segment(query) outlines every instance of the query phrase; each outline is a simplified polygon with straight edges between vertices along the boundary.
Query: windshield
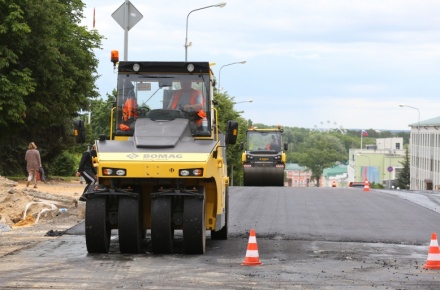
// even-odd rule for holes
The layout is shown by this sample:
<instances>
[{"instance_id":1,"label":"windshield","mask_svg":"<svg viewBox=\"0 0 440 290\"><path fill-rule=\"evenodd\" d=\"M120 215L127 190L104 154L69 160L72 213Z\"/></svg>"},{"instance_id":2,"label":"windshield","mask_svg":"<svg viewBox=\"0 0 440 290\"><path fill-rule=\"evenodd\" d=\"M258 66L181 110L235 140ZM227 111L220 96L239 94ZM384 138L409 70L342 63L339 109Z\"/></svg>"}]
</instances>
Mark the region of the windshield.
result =
<instances>
[{"instance_id":1,"label":"windshield","mask_svg":"<svg viewBox=\"0 0 440 290\"><path fill-rule=\"evenodd\" d=\"M246 150L249 151L268 151L268 150L277 152L281 151L282 137L281 132L275 131L270 132L248 131L247 134L247 142L246 146L247 146Z\"/></svg>"},{"instance_id":2,"label":"windshield","mask_svg":"<svg viewBox=\"0 0 440 290\"><path fill-rule=\"evenodd\" d=\"M210 135L210 130L209 125L210 113L209 109L206 105L209 101L209 76L200 74L195 75L169 74L120 74L118 81L118 89L116 119L116 135L133 135L134 131L134 123L139 118L149 118L156 121L171 121L177 118L185 118L190 120L190 125L193 135Z\"/></svg>"}]
</instances>

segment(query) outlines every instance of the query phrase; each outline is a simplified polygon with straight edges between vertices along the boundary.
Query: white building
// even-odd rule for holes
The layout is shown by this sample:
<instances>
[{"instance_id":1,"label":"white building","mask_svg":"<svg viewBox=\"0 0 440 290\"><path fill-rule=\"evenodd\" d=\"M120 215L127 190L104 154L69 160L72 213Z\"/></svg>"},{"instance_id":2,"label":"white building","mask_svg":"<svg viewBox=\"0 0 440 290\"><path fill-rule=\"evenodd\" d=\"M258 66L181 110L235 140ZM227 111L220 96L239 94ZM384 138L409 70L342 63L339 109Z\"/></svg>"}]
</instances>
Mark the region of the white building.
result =
<instances>
[{"instance_id":1,"label":"white building","mask_svg":"<svg viewBox=\"0 0 440 290\"><path fill-rule=\"evenodd\" d=\"M395 151L396 150L403 150L403 138L399 137L395 137L391 138L381 138L376 140L376 145L378 150L388 150L390 149Z\"/></svg>"},{"instance_id":2,"label":"white building","mask_svg":"<svg viewBox=\"0 0 440 290\"><path fill-rule=\"evenodd\" d=\"M415 190L425 190L440 189L440 117L418 122L408 125L411 127L410 144L410 172L411 180L410 189Z\"/></svg>"}]
</instances>

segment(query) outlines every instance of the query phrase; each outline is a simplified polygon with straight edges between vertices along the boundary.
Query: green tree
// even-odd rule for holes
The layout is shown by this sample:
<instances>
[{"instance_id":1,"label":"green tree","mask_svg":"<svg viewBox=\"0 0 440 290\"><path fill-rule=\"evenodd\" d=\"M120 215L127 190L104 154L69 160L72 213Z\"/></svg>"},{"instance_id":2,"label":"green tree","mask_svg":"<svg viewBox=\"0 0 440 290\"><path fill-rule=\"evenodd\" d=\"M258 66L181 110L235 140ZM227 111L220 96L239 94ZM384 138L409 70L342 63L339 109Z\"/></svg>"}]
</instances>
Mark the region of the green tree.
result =
<instances>
[{"instance_id":1,"label":"green tree","mask_svg":"<svg viewBox=\"0 0 440 290\"><path fill-rule=\"evenodd\" d=\"M242 170L240 142L244 142L246 134L245 134L247 127L248 121L241 117L241 113L234 110L234 98L230 96L226 93L220 93L216 91L214 94L215 107L218 113L218 122L219 127L222 132L226 132L226 125L228 120L233 120L239 122L239 127L237 141L236 145L227 145L227 153L228 173L230 177L233 181L234 185L242 184Z\"/></svg>"},{"instance_id":2,"label":"green tree","mask_svg":"<svg viewBox=\"0 0 440 290\"><path fill-rule=\"evenodd\" d=\"M400 163L403 167L396 181L396 186L400 188L401 189L409 189L410 185L410 164L408 148L407 146L405 149L405 156L404 160Z\"/></svg>"},{"instance_id":3,"label":"green tree","mask_svg":"<svg viewBox=\"0 0 440 290\"><path fill-rule=\"evenodd\" d=\"M25 172L24 153L29 142L33 141L38 145L44 164L50 163L64 150L73 144L72 121L79 109L90 110L90 99L99 95L95 86L98 61L93 52L94 49L100 48L102 37L95 31L87 31L85 27L80 26L84 5L81 0L61 1L52 0L42 1L23 0L11 1L0 0L0 127L2 133L0 137L0 159L4 162L0 163L0 174L13 175Z\"/></svg>"},{"instance_id":4,"label":"green tree","mask_svg":"<svg viewBox=\"0 0 440 290\"><path fill-rule=\"evenodd\" d=\"M91 127L92 133L90 139L91 139L90 143L91 143L98 138L101 133L108 137L110 136L110 128L111 110L116 100L117 91L113 90L112 94L107 94L107 100L99 99L91 101Z\"/></svg>"},{"instance_id":5,"label":"green tree","mask_svg":"<svg viewBox=\"0 0 440 290\"><path fill-rule=\"evenodd\" d=\"M25 99L30 93L35 92L36 86L35 80L32 77L32 72L28 67L21 65L21 60L24 52L27 48L28 37L32 30L26 22L25 16L19 1L12 3L9 1L0 1L0 84L0 126L7 127L10 125L23 124L26 113L26 108Z\"/></svg>"},{"instance_id":6,"label":"green tree","mask_svg":"<svg viewBox=\"0 0 440 290\"><path fill-rule=\"evenodd\" d=\"M310 134L308 138L300 146L299 150L294 154L293 158L298 161L299 164L308 168L312 171L312 178L319 182L319 178L322 174L324 169L332 166L338 161L346 159L348 154L344 146L338 138L332 135L325 133L315 133Z\"/></svg>"},{"instance_id":7,"label":"green tree","mask_svg":"<svg viewBox=\"0 0 440 290\"><path fill-rule=\"evenodd\" d=\"M295 128L284 127L284 142L287 142L289 145L289 151L293 152L297 150L299 147L299 145L303 143L305 139L309 136L310 132L310 130L309 129L294 127Z\"/></svg>"}]
</instances>

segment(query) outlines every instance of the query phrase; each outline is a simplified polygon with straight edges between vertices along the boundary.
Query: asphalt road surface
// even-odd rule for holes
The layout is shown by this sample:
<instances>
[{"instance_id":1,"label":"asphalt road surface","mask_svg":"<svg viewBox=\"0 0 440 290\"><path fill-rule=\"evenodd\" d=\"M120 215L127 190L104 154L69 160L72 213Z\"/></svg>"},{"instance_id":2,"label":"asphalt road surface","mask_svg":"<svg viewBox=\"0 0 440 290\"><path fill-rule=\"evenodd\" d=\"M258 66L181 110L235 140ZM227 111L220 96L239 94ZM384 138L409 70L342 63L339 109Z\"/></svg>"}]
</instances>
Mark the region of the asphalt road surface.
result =
<instances>
[{"instance_id":1,"label":"asphalt road surface","mask_svg":"<svg viewBox=\"0 0 440 290\"><path fill-rule=\"evenodd\" d=\"M440 198L436 193L406 193L344 188L307 188L231 187L230 192L230 212L229 239L225 241L214 241L207 237L207 250L205 255L190 256L182 254L180 233L176 237L177 250L173 255L152 255L148 238L145 242L145 253L137 255L123 255L118 252L118 239L116 230L112 238L110 254L88 254L86 250L83 223L69 230L68 234L0 258L0 288L9 289L187 289L424 289L440 289L440 270L422 269L426 262L432 232L440 233L440 215L437 210ZM241 266L245 259L250 229L255 229L261 266Z\"/></svg>"}]
</instances>

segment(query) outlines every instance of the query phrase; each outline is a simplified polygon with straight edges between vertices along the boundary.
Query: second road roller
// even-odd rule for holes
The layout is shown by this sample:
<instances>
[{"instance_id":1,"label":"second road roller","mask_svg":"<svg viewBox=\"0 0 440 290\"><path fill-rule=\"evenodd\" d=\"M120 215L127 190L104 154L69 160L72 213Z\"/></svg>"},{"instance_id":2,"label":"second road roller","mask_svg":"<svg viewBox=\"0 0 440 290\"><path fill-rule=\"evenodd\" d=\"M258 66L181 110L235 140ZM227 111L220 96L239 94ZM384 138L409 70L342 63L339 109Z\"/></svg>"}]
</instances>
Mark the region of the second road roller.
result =
<instances>
[{"instance_id":1,"label":"second road roller","mask_svg":"<svg viewBox=\"0 0 440 290\"><path fill-rule=\"evenodd\" d=\"M249 128L246 132L246 144L240 143L241 147L244 151L242 154L242 161L244 186L284 186L284 173L286 161L286 156L285 151L287 151L288 144L283 142L283 130L280 125L276 128L267 128L261 129L253 127Z\"/></svg>"}]
</instances>

